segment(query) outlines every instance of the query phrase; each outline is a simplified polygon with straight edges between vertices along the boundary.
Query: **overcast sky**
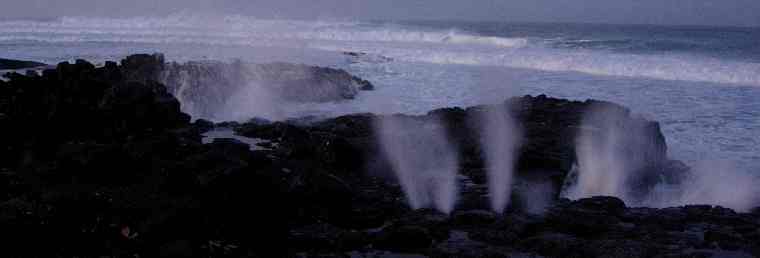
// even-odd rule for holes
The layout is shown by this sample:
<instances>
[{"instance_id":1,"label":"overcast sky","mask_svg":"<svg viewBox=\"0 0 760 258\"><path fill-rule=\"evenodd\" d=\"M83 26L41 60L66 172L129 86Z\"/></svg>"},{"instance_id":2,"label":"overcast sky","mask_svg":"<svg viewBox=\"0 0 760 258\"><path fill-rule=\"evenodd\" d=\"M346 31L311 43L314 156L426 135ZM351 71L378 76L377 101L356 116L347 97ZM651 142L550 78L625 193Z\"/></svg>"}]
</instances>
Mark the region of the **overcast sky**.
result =
<instances>
[{"instance_id":1,"label":"overcast sky","mask_svg":"<svg viewBox=\"0 0 760 258\"><path fill-rule=\"evenodd\" d=\"M3 0L0 17L4 19L31 18L47 18L63 16L149 16L162 15L183 10L202 12L243 14L265 18L274 17L308 19L366 19L409 20L424 19L497 20L501 21L617 23L652 24L682 24L760 26L760 0Z\"/></svg>"}]
</instances>

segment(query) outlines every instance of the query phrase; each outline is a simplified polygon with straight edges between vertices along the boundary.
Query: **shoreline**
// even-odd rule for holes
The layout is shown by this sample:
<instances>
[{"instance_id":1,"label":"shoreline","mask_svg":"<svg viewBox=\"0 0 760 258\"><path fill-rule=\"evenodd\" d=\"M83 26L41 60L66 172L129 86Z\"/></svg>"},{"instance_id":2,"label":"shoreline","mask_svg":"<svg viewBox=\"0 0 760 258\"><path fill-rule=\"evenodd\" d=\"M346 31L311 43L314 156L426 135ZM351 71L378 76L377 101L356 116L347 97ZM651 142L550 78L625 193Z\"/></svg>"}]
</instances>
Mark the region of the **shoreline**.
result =
<instances>
[{"instance_id":1,"label":"shoreline","mask_svg":"<svg viewBox=\"0 0 760 258\"><path fill-rule=\"evenodd\" d=\"M608 102L559 100L542 95L509 99L500 105L437 109L420 116L392 116L424 123L440 119L458 152L461 196L450 215L427 209L411 210L387 160L380 152L373 121L383 116L356 114L307 123L257 121L215 124L204 120L195 120L180 111L180 102L163 85L131 72L152 61L126 58L121 65L110 61L100 68L80 59L73 64L63 63L36 76L10 75L10 81L0 83L0 138L8 147L0 151L0 213L0 223L10 237L11 256L160 255L232 257L256 255L274 257L345 256L350 253L398 255L403 253L437 257L470 257L522 255L537 257L631 257L717 255L729 251L744 255L760 255L760 208L743 213L712 205L693 205L658 209L630 207L615 197L591 197L573 201L560 197L560 189L577 161L574 138L585 129L582 118L589 108L601 106L611 110L617 122L644 127L642 134L626 133L625 143L647 142L645 149L635 149L644 159L637 191L648 191L654 178L671 177L677 181L689 168L667 157L667 147L658 123L633 116L627 108ZM504 213L488 211L484 165L477 133L476 113L489 108L503 108L512 112L526 133L516 164L518 186L512 194L513 201ZM268 140L261 149L231 138L218 138L204 145L203 134L219 126L231 127L239 136ZM543 186L550 197L543 200L530 190ZM545 201L539 208L529 206ZM609 130L602 124L596 130Z\"/></svg>"}]
</instances>

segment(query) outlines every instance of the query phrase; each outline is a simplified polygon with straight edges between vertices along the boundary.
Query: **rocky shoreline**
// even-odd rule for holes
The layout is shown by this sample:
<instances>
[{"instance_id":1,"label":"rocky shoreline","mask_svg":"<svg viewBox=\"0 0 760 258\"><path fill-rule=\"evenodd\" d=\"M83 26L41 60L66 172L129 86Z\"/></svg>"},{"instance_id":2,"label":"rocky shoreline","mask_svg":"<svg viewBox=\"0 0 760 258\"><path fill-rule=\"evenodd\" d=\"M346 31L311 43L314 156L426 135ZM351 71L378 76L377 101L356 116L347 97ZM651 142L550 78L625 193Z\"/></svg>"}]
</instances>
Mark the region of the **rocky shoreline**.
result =
<instances>
[{"instance_id":1,"label":"rocky shoreline","mask_svg":"<svg viewBox=\"0 0 760 258\"><path fill-rule=\"evenodd\" d=\"M47 66L47 64L31 61L18 60L10 59L0 58L0 70L13 70L31 68L46 66Z\"/></svg>"},{"instance_id":2,"label":"rocky shoreline","mask_svg":"<svg viewBox=\"0 0 760 258\"><path fill-rule=\"evenodd\" d=\"M254 120L244 123L195 120L181 111L179 99L153 76L155 56L137 55L99 67L82 60L36 74L7 74L8 81L0 81L0 225L5 257L157 257L396 257L580 257L760 257L760 208L744 213L716 206L698 205L658 209L630 207L615 197L594 197L573 201L558 197L576 161L573 138L582 130L582 113L602 105L613 113L617 124L636 125L644 130L626 137L639 153L636 191L647 192L658 179L677 181L690 170L683 163L667 158L667 146L657 123L637 117L618 104L596 101L568 101L544 96L513 98L500 105L439 109L422 116L396 116L402 119L442 121L460 155L459 181L462 195L451 215L425 209L411 210L378 147L372 121L379 118L371 114L358 114L317 121L297 120L278 122ZM517 180L512 203L504 215L488 211L484 167L474 117L487 108L507 108L526 131L518 156ZM232 130L240 136L257 139L256 146L228 137L208 133L221 130ZM326 72L324 80L354 78L339 72ZM535 198L534 189L541 189L544 199Z\"/></svg>"}]
</instances>

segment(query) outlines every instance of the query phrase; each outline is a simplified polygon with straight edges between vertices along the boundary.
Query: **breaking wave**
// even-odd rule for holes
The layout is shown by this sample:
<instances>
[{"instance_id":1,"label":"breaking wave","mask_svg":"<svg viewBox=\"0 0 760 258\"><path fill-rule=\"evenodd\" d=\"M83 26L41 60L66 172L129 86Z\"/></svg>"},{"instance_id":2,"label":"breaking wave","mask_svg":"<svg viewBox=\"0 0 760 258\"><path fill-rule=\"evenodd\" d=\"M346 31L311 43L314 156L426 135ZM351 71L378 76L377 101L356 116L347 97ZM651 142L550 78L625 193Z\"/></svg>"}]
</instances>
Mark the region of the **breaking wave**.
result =
<instances>
[{"instance_id":1,"label":"breaking wave","mask_svg":"<svg viewBox=\"0 0 760 258\"><path fill-rule=\"evenodd\" d=\"M687 53L649 54L621 53L593 47L569 48L563 45L604 45L630 43L605 40L585 39L567 40L563 43L547 43L551 39L485 36L455 29L436 29L407 25L336 21L268 20L244 16L208 16L186 13L178 13L167 17L101 18L67 17L52 21L0 21L0 44L17 44L27 42L67 43L76 42L137 43L164 44L195 44L300 48L341 52L350 51L381 55L397 61L524 68L546 71L566 71L608 76L619 76L671 80L695 81L760 86L760 63L699 56Z\"/></svg>"},{"instance_id":2,"label":"breaking wave","mask_svg":"<svg viewBox=\"0 0 760 258\"><path fill-rule=\"evenodd\" d=\"M227 16L221 17L183 14L159 18L142 17L132 18L101 18L65 17L55 21L10 21L0 22L0 41L27 40L53 42L90 41L111 42L175 43L238 44L248 44L252 45L273 40L311 41L388 42L452 44L469 44L488 45L496 47L521 47L527 45L527 39L515 38L486 37L454 31L425 31L409 29L389 24L378 26L369 23L347 22L321 22L290 20L266 20L243 16Z\"/></svg>"}]
</instances>

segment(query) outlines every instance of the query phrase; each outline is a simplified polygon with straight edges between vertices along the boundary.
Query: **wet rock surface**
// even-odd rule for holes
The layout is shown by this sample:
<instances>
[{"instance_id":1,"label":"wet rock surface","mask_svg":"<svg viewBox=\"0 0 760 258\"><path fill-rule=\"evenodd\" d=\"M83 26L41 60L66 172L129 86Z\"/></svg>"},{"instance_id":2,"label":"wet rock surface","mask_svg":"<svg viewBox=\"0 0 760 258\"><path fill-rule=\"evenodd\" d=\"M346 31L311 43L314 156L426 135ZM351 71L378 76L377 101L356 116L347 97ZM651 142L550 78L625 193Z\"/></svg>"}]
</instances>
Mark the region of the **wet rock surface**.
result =
<instances>
[{"instance_id":1,"label":"wet rock surface","mask_svg":"<svg viewBox=\"0 0 760 258\"><path fill-rule=\"evenodd\" d=\"M760 256L760 212L740 213L717 206L690 206L659 209L630 207L615 197L594 197L574 201L558 198L558 193L574 162L573 139L580 129L582 112L594 105L607 105L620 112L625 123L643 123L648 130L636 141L644 141L641 188L645 190L650 175L677 177L687 169L666 158L666 145L656 123L631 116L626 109L611 103L594 101L576 102L539 96L510 99L496 108L509 108L527 134L519 151L518 180L529 187L533 183L545 184L552 197L541 209L525 209L535 200L516 191L513 204L505 213L492 213L487 206L484 170L475 122L470 120L485 107L439 109L422 116L403 116L407 119L442 119L459 149L462 196L451 215L424 209L410 210L387 162L379 153L373 125L374 115L359 114L312 122L271 122L257 119L246 123L213 123L203 120L193 122L180 109L179 102L164 85L148 78L137 78L136 67L163 63L150 58L133 59L97 67L83 60L62 64L39 75L8 74L9 82L0 81L0 211L0 226L4 257L132 257L179 256L194 257L618 257L746 257ZM217 127L233 128L239 135L265 140L267 146L253 148L241 140L218 138L203 144L203 134Z\"/></svg>"}]
</instances>

